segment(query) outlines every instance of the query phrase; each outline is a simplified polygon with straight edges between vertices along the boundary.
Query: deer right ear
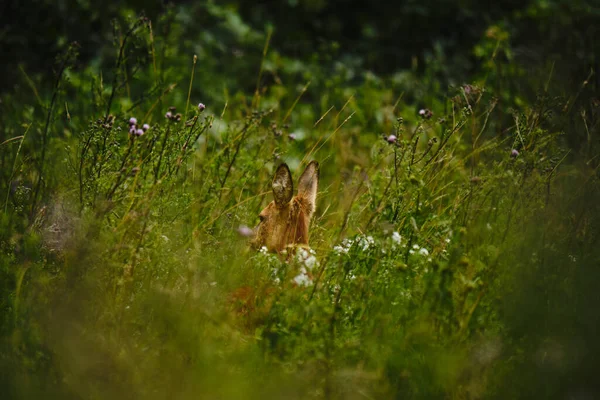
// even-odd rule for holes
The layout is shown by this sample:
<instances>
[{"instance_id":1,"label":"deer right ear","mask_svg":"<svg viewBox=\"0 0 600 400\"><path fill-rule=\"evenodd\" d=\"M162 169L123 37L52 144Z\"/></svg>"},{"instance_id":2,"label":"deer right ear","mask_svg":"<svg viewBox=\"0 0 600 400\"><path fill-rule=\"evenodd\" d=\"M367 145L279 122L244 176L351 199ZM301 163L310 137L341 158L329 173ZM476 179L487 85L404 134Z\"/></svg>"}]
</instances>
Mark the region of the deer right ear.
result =
<instances>
[{"instance_id":1,"label":"deer right ear","mask_svg":"<svg viewBox=\"0 0 600 400\"><path fill-rule=\"evenodd\" d=\"M291 173L287 165L284 163L279 166L276 172L272 183L272 187L274 199L277 207L282 207L286 205L291 201L293 194L293 183Z\"/></svg>"}]
</instances>

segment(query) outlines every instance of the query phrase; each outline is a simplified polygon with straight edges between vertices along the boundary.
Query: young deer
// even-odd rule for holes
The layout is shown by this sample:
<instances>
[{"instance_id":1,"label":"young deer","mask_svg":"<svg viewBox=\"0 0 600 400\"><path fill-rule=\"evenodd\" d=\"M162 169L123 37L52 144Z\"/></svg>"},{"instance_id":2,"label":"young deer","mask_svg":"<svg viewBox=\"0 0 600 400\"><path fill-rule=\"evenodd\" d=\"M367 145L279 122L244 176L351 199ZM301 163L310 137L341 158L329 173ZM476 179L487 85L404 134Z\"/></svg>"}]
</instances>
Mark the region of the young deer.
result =
<instances>
[{"instance_id":1,"label":"young deer","mask_svg":"<svg viewBox=\"0 0 600 400\"><path fill-rule=\"evenodd\" d=\"M279 253L291 246L307 246L309 225L310 221L315 210L319 176L319 164L315 161L311 161L306 167L298 182L298 194L293 197L293 183L290 171L286 164L281 164L276 171L272 184L274 200L265 207L259 215L260 221L255 230L255 236L251 243L254 248L260 248L264 246L271 252ZM229 296L229 303L233 312L237 315L249 331L263 320L268 314L274 298L273 294L277 289L269 285L258 288L248 286L240 287Z\"/></svg>"},{"instance_id":2,"label":"young deer","mask_svg":"<svg viewBox=\"0 0 600 400\"><path fill-rule=\"evenodd\" d=\"M252 243L253 247L258 248L265 246L271 252L280 252L289 246L300 245L308 246L308 236L309 224L315 210L319 176L319 164L315 161L311 161L307 166L298 181L298 194L293 197L293 182L289 168L285 163L280 165L275 174L272 184L274 200L259 213L260 222L256 229L256 235Z\"/></svg>"}]
</instances>

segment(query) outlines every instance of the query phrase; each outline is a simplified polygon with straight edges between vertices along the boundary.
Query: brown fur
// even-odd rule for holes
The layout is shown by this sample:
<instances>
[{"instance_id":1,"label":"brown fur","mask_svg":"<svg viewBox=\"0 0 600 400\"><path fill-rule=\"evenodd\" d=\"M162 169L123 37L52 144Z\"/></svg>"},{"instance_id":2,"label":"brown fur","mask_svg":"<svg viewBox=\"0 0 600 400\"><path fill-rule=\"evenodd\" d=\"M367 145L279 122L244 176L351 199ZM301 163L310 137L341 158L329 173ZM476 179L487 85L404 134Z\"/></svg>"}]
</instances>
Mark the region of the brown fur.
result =
<instances>
[{"instance_id":1,"label":"brown fur","mask_svg":"<svg viewBox=\"0 0 600 400\"><path fill-rule=\"evenodd\" d=\"M270 252L280 253L289 247L308 246L310 221L315 211L315 206L318 183L319 167L316 161L309 163L298 182L298 194L293 197L293 184L291 174L286 164L280 165L275 174L272 185L274 200L265 207L259 215L261 221L255 230L256 234L251 243L255 249L265 246ZM276 289L268 286L262 287L243 286L230 294L228 302L232 312L237 316L245 328L250 331L267 316L271 307ZM288 252L289 258L294 252Z\"/></svg>"},{"instance_id":2,"label":"brown fur","mask_svg":"<svg viewBox=\"0 0 600 400\"><path fill-rule=\"evenodd\" d=\"M280 165L273 180L273 190L274 200L262 210L259 216L261 220L255 231L256 235L252 243L253 247L258 248L265 246L271 252L281 252L289 246L302 245L309 245L309 225L315 210L315 203L318 184L319 167L317 162L313 161L306 168L299 181L298 194L292 198L293 186L290 172L286 164Z\"/></svg>"}]
</instances>

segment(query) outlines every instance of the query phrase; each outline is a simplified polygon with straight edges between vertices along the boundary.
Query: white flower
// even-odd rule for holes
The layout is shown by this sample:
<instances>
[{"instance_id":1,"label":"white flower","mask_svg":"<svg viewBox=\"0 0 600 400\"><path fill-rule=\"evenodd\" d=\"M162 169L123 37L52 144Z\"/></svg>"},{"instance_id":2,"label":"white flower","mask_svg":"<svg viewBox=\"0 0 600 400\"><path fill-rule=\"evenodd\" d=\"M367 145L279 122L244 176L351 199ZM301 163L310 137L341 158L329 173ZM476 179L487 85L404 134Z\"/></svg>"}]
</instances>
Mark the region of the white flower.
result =
<instances>
[{"instance_id":1,"label":"white flower","mask_svg":"<svg viewBox=\"0 0 600 400\"><path fill-rule=\"evenodd\" d=\"M297 253L297 258L300 260L306 259L308 257L308 253L304 248L300 248Z\"/></svg>"},{"instance_id":2,"label":"white flower","mask_svg":"<svg viewBox=\"0 0 600 400\"><path fill-rule=\"evenodd\" d=\"M413 249L418 250L420 249L420 246L418 244L414 244L413 247Z\"/></svg>"},{"instance_id":3,"label":"white flower","mask_svg":"<svg viewBox=\"0 0 600 400\"><path fill-rule=\"evenodd\" d=\"M392 236L392 240L397 244L401 244L402 239L401 235L397 232L393 232Z\"/></svg>"},{"instance_id":4,"label":"white flower","mask_svg":"<svg viewBox=\"0 0 600 400\"><path fill-rule=\"evenodd\" d=\"M319 265L317 259L314 254L315 254L314 250L310 249L308 251L305 249L301 248L300 250L299 248L296 258L297 260L309 269L311 270L317 265Z\"/></svg>"},{"instance_id":5,"label":"white flower","mask_svg":"<svg viewBox=\"0 0 600 400\"><path fill-rule=\"evenodd\" d=\"M335 246L333 249L336 254L346 254L348 253L348 249L344 247L340 246Z\"/></svg>"},{"instance_id":6,"label":"white flower","mask_svg":"<svg viewBox=\"0 0 600 400\"><path fill-rule=\"evenodd\" d=\"M415 253L414 250L409 250L409 254L411 254L411 255Z\"/></svg>"},{"instance_id":7,"label":"white flower","mask_svg":"<svg viewBox=\"0 0 600 400\"><path fill-rule=\"evenodd\" d=\"M301 269L301 272L297 276L293 278L293 281L299 286L311 286L313 283L311 279L306 273L305 269Z\"/></svg>"},{"instance_id":8,"label":"white flower","mask_svg":"<svg viewBox=\"0 0 600 400\"><path fill-rule=\"evenodd\" d=\"M428 256L429 255L429 251L425 248L422 248L419 250L419 254L424 256Z\"/></svg>"},{"instance_id":9,"label":"white flower","mask_svg":"<svg viewBox=\"0 0 600 400\"><path fill-rule=\"evenodd\" d=\"M266 246L262 246L259 251L263 254L267 254L268 252L268 250Z\"/></svg>"},{"instance_id":10,"label":"white flower","mask_svg":"<svg viewBox=\"0 0 600 400\"><path fill-rule=\"evenodd\" d=\"M368 236L360 239L359 244L364 252L365 251L369 248L369 247L375 243L373 238L372 236Z\"/></svg>"},{"instance_id":11,"label":"white flower","mask_svg":"<svg viewBox=\"0 0 600 400\"><path fill-rule=\"evenodd\" d=\"M450 243L451 239L449 238L447 238L445 239L446 243Z\"/></svg>"},{"instance_id":12,"label":"white flower","mask_svg":"<svg viewBox=\"0 0 600 400\"><path fill-rule=\"evenodd\" d=\"M310 256L304 260L304 264L310 269L311 269L316 265L318 264L316 257L313 255Z\"/></svg>"}]
</instances>

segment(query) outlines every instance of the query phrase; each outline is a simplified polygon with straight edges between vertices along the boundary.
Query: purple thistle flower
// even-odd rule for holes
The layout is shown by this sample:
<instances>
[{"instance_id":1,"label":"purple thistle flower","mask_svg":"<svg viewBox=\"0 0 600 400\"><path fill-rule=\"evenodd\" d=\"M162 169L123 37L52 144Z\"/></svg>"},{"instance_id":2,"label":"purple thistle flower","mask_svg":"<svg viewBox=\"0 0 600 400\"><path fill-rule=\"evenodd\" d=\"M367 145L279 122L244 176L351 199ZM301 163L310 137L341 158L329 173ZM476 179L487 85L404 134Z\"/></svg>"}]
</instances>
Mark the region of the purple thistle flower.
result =
<instances>
[{"instance_id":1,"label":"purple thistle flower","mask_svg":"<svg viewBox=\"0 0 600 400\"><path fill-rule=\"evenodd\" d=\"M205 111L203 110L207 107L202 103L200 103L199 102L198 107L199 112Z\"/></svg>"},{"instance_id":2,"label":"purple thistle flower","mask_svg":"<svg viewBox=\"0 0 600 400\"><path fill-rule=\"evenodd\" d=\"M395 135L391 135L384 139L388 142L388 143L393 144L396 142L397 138Z\"/></svg>"},{"instance_id":3,"label":"purple thistle flower","mask_svg":"<svg viewBox=\"0 0 600 400\"><path fill-rule=\"evenodd\" d=\"M431 110L427 109L421 109L420 111L419 109L419 114L422 118L426 119L430 119L433 115L433 113Z\"/></svg>"},{"instance_id":4,"label":"purple thistle flower","mask_svg":"<svg viewBox=\"0 0 600 400\"><path fill-rule=\"evenodd\" d=\"M165 114L165 118L170 119L172 119L173 116L171 111L169 111Z\"/></svg>"},{"instance_id":5,"label":"purple thistle flower","mask_svg":"<svg viewBox=\"0 0 600 400\"><path fill-rule=\"evenodd\" d=\"M296 140L297 138L296 134L292 133L288 135L288 138L291 140Z\"/></svg>"},{"instance_id":6,"label":"purple thistle flower","mask_svg":"<svg viewBox=\"0 0 600 400\"><path fill-rule=\"evenodd\" d=\"M135 125L132 125L129 130L129 132L131 135L135 135L136 133L136 129Z\"/></svg>"},{"instance_id":7,"label":"purple thistle flower","mask_svg":"<svg viewBox=\"0 0 600 400\"><path fill-rule=\"evenodd\" d=\"M511 154L510 153L511 158L515 158L519 156L519 154L520 154L518 150L514 149L512 149Z\"/></svg>"},{"instance_id":8,"label":"purple thistle flower","mask_svg":"<svg viewBox=\"0 0 600 400\"><path fill-rule=\"evenodd\" d=\"M246 237L250 237L254 235L254 231L252 229L245 225L240 225L237 230L237 231L241 236Z\"/></svg>"},{"instance_id":9,"label":"purple thistle flower","mask_svg":"<svg viewBox=\"0 0 600 400\"><path fill-rule=\"evenodd\" d=\"M145 132L141 129L137 129L136 133L134 133L138 136L142 136L144 133Z\"/></svg>"},{"instance_id":10,"label":"purple thistle flower","mask_svg":"<svg viewBox=\"0 0 600 400\"><path fill-rule=\"evenodd\" d=\"M142 129L145 131L143 132L147 131L150 127L149 124L143 124Z\"/></svg>"},{"instance_id":11,"label":"purple thistle flower","mask_svg":"<svg viewBox=\"0 0 600 400\"><path fill-rule=\"evenodd\" d=\"M133 117L132 116L129 120L129 125L132 126L136 125L137 123L137 119Z\"/></svg>"}]
</instances>

